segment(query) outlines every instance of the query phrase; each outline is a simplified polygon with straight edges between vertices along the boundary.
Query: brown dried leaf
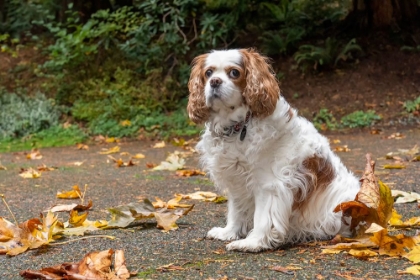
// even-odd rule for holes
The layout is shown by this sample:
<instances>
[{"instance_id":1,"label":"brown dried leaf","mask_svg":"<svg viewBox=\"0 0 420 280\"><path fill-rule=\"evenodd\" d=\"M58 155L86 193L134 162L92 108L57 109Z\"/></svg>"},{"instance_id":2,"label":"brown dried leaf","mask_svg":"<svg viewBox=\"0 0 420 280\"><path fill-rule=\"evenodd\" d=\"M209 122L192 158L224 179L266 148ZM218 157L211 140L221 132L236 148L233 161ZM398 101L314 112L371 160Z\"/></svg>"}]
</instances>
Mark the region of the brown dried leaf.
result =
<instances>
[{"instance_id":1,"label":"brown dried leaf","mask_svg":"<svg viewBox=\"0 0 420 280\"><path fill-rule=\"evenodd\" d=\"M57 169L57 167L49 167L44 164L40 165L42 166L37 167L37 170L41 172L50 171L52 171Z\"/></svg>"},{"instance_id":2,"label":"brown dried leaf","mask_svg":"<svg viewBox=\"0 0 420 280\"><path fill-rule=\"evenodd\" d=\"M21 170L19 176L23 177L24 178L29 179L27 178L33 179L41 177L41 173L36 170L32 168L26 169L21 168Z\"/></svg>"},{"instance_id":3,"label":"brown dried leaf","mask_svg":"<svg viewBox=\"0 0 420 280\"><path fill-rule=\"evenodd\" d=\"M31 270L25 270L20 272L20 274L23 278L30 279L65 279L96 280L124 280L129 278L130 274L125 266L125 260L123 252L119 250L116 251L114 264L115 270L111 270L112 263L111 258L114 252L112 249L98 252L92 252L88 254L78 263L65 263L51 267L41 269L37 271Z\"/></svg>"},{"instance_id":4,"label":"brown dried leaf","mask_svg":"<svg viewBox=\"0 0 420 280\"><path fill-rule=\"evenodd\" d=\"M166 145L164 141L160 141L162 142L158 142L154 144L152 148L164 148Z\"/></svg>"},{"instance_id":5,"label":"brown dried leaf","mask_svg":"<svg viewBox=\"0 0 420 280\"><path fill-rule=\"evenodd\" d=\"M54 206L47 210L45 210L45 212L49 211L54 212L70 212L71 210L84 211L88 210L89 209L94 205L90 199L89 202L86 206L74 203L70 204L59 204Z\"/></svg>"}]
</instances>

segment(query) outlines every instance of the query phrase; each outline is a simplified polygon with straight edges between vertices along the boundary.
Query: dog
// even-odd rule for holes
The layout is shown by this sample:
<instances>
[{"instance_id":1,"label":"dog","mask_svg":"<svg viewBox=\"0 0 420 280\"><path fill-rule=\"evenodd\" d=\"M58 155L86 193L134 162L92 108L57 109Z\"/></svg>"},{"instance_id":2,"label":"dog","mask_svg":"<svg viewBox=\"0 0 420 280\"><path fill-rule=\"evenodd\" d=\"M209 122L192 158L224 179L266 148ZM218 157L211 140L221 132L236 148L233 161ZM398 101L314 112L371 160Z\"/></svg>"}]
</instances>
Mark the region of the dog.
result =
<instances>
[{"instance_id":1,"label":"dog","mask_svg":"<svg viewBox=\"0 0 420 280\"><path fill-rule=\"evenodd\" d=\"M201 163L218 190L225 191L228 197L227 223L225 227L213 227L207 234L207 238L231 242L226 246L227 250L254 252L276 248L287 243L327 239L337 234L350 235L349 226L343 221L341 212L334 214L333 209L340 203L354 199L360 187L359 180L349 171L332 151L326 138L320 134L310 122L297 114L280 93L280 88L268 59L253 49L214 50L196 57L193 61L188 87L190 92L187 108L190 119L197 124L205 123L205 129L197 145Z\"/></svg>"}]
</instances>

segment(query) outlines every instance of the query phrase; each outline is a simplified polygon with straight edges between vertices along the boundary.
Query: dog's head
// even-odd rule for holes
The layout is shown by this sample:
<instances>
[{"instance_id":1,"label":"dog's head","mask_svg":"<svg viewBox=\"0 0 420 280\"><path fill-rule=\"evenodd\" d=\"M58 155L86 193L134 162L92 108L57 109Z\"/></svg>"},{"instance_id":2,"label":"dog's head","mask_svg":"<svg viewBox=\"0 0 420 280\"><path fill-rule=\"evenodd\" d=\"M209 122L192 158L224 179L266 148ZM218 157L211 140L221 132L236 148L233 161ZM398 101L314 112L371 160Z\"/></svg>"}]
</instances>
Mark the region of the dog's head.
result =
<instances>
[{"instance_id":1,"label":"dog's head","mask_svg":"<svg viewBox=\"0 0 420 280\"><path fill-rule=\"evenodd\" d=\"M188 86L190 94L187 108L190 119L196 123L201 123L207 121L211 113L223 111L227 112L236 110L240 107L247 106L254 117L261 118L265 117L273 113L280 94L278 83L274 75L271 67L266 58L252 49L230 50L216 51L196 57L193 61L191 74Z\"/></svg>"}]
</instances>

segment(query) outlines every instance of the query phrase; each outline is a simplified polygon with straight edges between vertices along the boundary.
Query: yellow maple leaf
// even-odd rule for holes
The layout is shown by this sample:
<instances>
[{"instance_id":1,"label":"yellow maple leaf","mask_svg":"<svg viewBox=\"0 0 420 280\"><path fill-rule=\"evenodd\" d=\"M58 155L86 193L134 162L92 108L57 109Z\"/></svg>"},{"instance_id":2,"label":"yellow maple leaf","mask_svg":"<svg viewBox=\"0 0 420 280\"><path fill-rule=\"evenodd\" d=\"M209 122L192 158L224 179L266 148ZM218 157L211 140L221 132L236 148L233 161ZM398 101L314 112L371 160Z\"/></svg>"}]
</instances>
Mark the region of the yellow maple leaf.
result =
<instances>
[{"instance_id":1,"label":"yellow maple leaf","mask_svg":"<svg viewBox=\"0 0 420 280\"><path fill-rule=\"evenodd\" d=\"M405 271L398 270L398 274L410 274L420 276L420 265L415 265L410 267L409 267L404 270Z\"/></svg>"},{"instance_id":2,"label":"yellow maple leaf","mask_svg":"<svg viewBox=\"0 0 420 280\"><path fill-rule=\"evenodd\" d=\"M89 212L82 213L84 214L79 215L77 210L71 210L70 213L69 224L73 227L77 227L82 226L87 217L88 213Z\"/></svg>"},{"instance_id":3,"label":"yellow maple leaf","mask_svg":"<svg viewBox=\"0 0 420 280\"><path fill-rule=\"evenodd\" d=\"M352 249L349 252L349 254L359 258L364 258L377 256L379 254L371 250L367 249L360 250Z\"/></svg>"},{"instance_id":4,"label":"yellow maple leaf","mask_svg":"<svg viewBox=\"0 0 420 280\"><path fill-rule=\"evenodd\" d=\"M420 246L416 245L418 246L413 247L413 249L404 255L403 256L408 259L415 264L420 263Z\"/></svg>"},{"instance_id":5,"label":"yellow maple leaf","mask_svg":"<svg viewBox=\"0 0 420 280\"><path fill-rule=\"evenodd\" d=\"M100 152L100 154L107 154L118 153L120 151L120 147L118 146L113 146L115 147L108 149L103 150L105 151Z\"/></svg>"},{"instance_id":6,"label":"yellow maple leaf","mask_svg":"<svg viewBox=\"0 0 420 280\"><path fill-rule=\"evenodd\" d=\"M81 198L82 196L81 192L78 186L79 185L75 185L71 188L73 188L73 190L65 192L58 192L57 194L57 198L68 199L72 199Z\"/></svg>"}]
</instances>

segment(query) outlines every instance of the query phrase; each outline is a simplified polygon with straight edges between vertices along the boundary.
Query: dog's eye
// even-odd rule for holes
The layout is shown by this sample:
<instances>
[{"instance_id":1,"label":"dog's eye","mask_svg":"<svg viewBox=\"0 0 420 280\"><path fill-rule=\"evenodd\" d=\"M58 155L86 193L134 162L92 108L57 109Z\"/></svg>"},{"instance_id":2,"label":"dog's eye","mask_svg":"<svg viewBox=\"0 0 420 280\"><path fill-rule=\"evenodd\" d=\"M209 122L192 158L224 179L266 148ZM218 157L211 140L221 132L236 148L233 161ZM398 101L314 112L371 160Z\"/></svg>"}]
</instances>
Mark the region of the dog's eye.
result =
<instances>
[{"instance_id":1,"label":"dog's eye","mask_svg":"<svg viewBox=\"0 0 420 280\"><path fill-rule=\"evenodd\" d=\"M207 78L211 76L213 72L210 68L209 71L208 69L205 73L205 75Z\"/></svg>"},{"instance_id":2,"label":"dog's eye","mask_svg":"<svg viewBox=\"0 0 420 280\"><path fill-rule=\"evenodd\" d=\"M240 72L236 69L232 69L229 73L229 75L231 78L235 78L235 79L239 77L240 76Z\"/></svg>"}]
</instances>

